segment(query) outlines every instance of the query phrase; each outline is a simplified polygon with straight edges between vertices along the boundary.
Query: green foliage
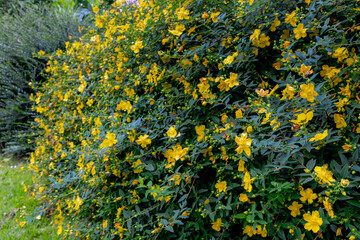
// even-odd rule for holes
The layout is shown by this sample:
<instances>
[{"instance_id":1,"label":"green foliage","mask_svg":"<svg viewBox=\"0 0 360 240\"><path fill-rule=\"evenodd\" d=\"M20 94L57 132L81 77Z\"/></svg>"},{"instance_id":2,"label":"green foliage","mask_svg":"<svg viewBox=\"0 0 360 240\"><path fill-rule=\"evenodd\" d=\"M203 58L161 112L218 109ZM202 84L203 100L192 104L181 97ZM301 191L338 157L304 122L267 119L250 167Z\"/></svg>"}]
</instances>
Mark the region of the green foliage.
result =
<instances>
[{"instance_id":1,"label":"green foliage","mask_svg":"<svg viewBox=\"0 0 360 240\"><path fill-rule=\"evenodd\" d=\"M359 203L359 187L360 175L359 158L360 108L358 59L359 45L359 3L355 1L288 1L153 0L139 2L139 6L126 4L117 0L110 9L102 10L95 6L95 24L81 40L69 45L66 50L53 55L48 64L49 80L37 89L35 109L43 116L35 119L41 130L37 139L37 147L30 159L30 168L38 172L38 184L46 189L38 195L48 200L44 208L56 208L58 233L86 239L245 239L249 237L279 239L360 238ZM61 222L65 216L72 223L67 226Z\"/></svg>"},{"instance_id":2,"label":"green foliage","mask_svg":"<svg viewBox=\"0 0 360 240\"><path fill-rule=\"evenodd\" d=\"M79 36L79 22L74 9L60 10L45 4L37 5L27 4L22 6L16 13L3 15L0 20L0 143L5 153L21 154L26 152L33 147L28 143L29 138L34 136L30 124L36 115L31 110L31 106L29 96L33 92L28 82L42 82L44 79L40 74L47 64L43 57L34 56L34 52L44 51L48 54L52 54L57 49L65 49L65 43L72 34L74 40Z\"/></svg>"}]
</instances>

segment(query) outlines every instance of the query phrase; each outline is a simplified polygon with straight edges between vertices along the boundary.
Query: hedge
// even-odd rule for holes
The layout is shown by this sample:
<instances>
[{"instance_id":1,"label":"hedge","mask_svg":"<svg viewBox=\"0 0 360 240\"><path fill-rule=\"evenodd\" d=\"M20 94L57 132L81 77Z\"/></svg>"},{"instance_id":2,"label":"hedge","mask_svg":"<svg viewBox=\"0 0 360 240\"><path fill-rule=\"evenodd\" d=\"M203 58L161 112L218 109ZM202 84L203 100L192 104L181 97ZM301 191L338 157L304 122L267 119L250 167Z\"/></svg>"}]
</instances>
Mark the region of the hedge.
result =
<instances>
[{"instance_id":1,"label":"hedge","mask_svg":"<svg viewBox=\"0 0 360 240\"><path fill-rule=\"evenodd\" d=\"M36 88L35 107L40 116L36 121L40 129L36 142L37 148L30 158L30 168L38 173L37 183L40 189L35 194L47 203L36 214L54 214L60 235L84 239L304 239L360 239L359 143L360 123L359 59L359 2L354 0L345 1L191 0L141 0L138 5L126 4L125 0L118 0L108 9L95 7L95 24L80 40L68 45L66 51L59 51L47 62L48 82Z\"/></svg>"}]
</instances>

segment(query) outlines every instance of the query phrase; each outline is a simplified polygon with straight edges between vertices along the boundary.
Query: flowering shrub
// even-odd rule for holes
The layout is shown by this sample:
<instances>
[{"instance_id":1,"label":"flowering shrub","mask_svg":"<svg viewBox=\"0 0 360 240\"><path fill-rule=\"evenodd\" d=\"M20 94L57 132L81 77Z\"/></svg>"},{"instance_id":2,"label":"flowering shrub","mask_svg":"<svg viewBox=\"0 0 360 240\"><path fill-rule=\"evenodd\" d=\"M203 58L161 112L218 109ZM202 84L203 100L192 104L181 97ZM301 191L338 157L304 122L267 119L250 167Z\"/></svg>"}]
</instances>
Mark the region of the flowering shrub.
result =
<instances>
[{"instance_id":1,"label":"flowering shrub","mask_svg":"<svg viewBox=\"0 0 360 240\"><path fill-rule=\"evenodd\" d=\"M120 0L106 10L95 9L95 26L78 41L68 45L66 51L59 51L50 58L47 69L49 80L39 88L33 98L36 110L43 116L35 119L42 130L37 142L37 149L30 157L30 168L38 172L37 182L42 190L37 194L47 202L40 214L51 212L55 215L58 233L88 239L237 239L244 237L282 239L346 238L353 239L360 237L359 202L360 169L359 165L360 101L358 61L359 41L359 1L283 1L161 0L139 1L138 5L130 5ZM64 218L68 218L69 226L63 223Z\"/></svg>"}]
</instances>

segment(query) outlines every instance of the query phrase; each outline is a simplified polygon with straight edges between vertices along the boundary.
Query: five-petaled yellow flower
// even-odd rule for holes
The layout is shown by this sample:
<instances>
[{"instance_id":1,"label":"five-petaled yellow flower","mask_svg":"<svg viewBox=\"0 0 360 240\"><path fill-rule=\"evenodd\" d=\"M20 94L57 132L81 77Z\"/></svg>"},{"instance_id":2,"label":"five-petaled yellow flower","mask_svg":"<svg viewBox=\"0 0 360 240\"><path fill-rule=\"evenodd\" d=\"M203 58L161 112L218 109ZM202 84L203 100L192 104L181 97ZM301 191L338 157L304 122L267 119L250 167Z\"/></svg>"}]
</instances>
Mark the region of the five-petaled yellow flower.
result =
<instances>
[{"instance_id":1,"label":"five-petaled yellow flower","mask_svg":"<svg viewBox=\"0 0 360 240\"><path fill-rule=\"evenodd\" d=\"M320 216L318 211L312 211L312 214L304 214L303 217L306 222L307 220L307 222L304 226L305 229L309 231L314 231L312 232L317 233L320 229L320 227L323 223L323 221L321 217Z\"/></svg>"},{"instance_id":2,"label":"five-petaled yellow flower","mask_svg":"<svg viewBox=\"0 0 360 240\"><path fill-rule=\"evenodd\" d=\"M297 201L293 201L292 205L289 206L288 209L291 210L291 216L296 217L298 215L300 215L300 207L301 209L303 205L298 203Z\"/></svg>"},{"instance_id":3,"label":"five-petaled yellow flower","mask_svg":"<svg viewBox=\"0 0 360 240\"><path fill-rule=\"evenodd\" d=\"M175 138L177 135L176 127L175 126L171 126L167 132L166 134L171 138Z\"/></svg>"},{"instance_id":4,"label":"five-petaled yellow flower","mask_svg":"<svg viewBox=\"0 0 360 240\"><path fill-rule=\"evenodd\" d=\"M295 38L298 39L306 37L307 35L306 30L307 32L307 28L304 28L304 24L302 23L300 23L295 29L294 27Z\"/></svg>"},{"instance_id":5,"label":"five-petaled yellow flower","mask_svg":"<svg viewBox=\"0 0 360 240\"><path fill-rule=\"evenodd\" d=\"M324 166L320 167L321 166L316 166L314 169L315 172L317 177L319 178L319 182L320 184L324 184L329 183L327 184L331 185L333 184L330 182L335 182L335 179L333 177L333 173L331 171L327 170L328 166L326 163Z\"/></svg>"},{"instance_id":6,"label":"five-petaled yellow flower","mask_svg":"<svg viewBox=\"0 0 360 240\"><path fill-rule=\"evenodd\" d=\"M133 45L130 47L133 52L135 53L139 53L139 50L144 48L143 43L142 41L137 40L134 45Z\"/></svg>"},{"instance_id":7,"label":"five-petaled yellow flower","mask_svg":"<svg viewBox=\"0 0 360 240\"><path fill-rule=\"evenodd\" d=\"M146 148L147 146L147 145L151 144L151 139L147 138L150 136L148 135L143 135L139 136L138 140L136 140L136 142L139 146L140 144L142 148Z\"/></svg>"},{"instance_id":8,"label":"five-petaled yellow flower","mask_svg":"<svg viewBox=\"0 0 360 240\"><path fill-rule=\"evenodd\" d=\"M227 182L226 181L222 181L218 180L219 181L215 184L215 188L221 193L222 192L226 192L227 184Z\"/></svg>"},{"instance_id":9,"label":"five-petaled yellow flower","mask_svg":"<svg viewBox=\"0 0 360 240\"><path fill-rule=\"evenodd\" d=\"M214 222L210 224L212 224L212 229L214 229L216 231L220 231L220 229L223 225L222 220L223 219L219 218Z\"/></svg>"},{"instance_id":10,"label":"five-petaled yellow flower","mask_svg":"<svg viewBox=\"0 0 360 240\"><path fill-rule=\"evenodd\" d=\"M303 202L309 201L307 202L310 204L312 204L314 199L318 198L317 197L316 193L313 193L312 189L311 188L307 188L305 191L303 190L300 191L300 195L303 196L299 199Z\"/></svg>"},{"instance_id":11,"label":"five-petaled yellow flower","mask_svg":"<svg viewBox=\"0 0 360 240\"><path fill-rule=\"evenodd\" d=\"M318 141L322 140L326 137L328 136L328 130L326 130L322 133L319 133L314 136L314 137L309 140L310 142L313 141Z\"/></svg>"},{"instance_id":12,"label":"five-petaled yellow flower","mask_svg":"<svg viewBox=\"0 0 360 240\"><path fill-rule=\"evenodd\" d=\"M251 152L250 148L251 146L252 140L249 138L247 138L247 133L242 133L240 138L237 136L236 135L235 141L238 145L238 146L235 151L239 154L242 154L240 153L245 152L247 156L250 156Z\"/></svg>"},{"instance_id":13,"label":"five-petaled yellow flower","mask_svg":"<svg viewBox=\"0 0 360 240\"><path fill-rule=\"evenodd\" d=\"M301 90L300 94L301 98L306 98L309 102L313 102L314 100L314 96L317 96L318 94L314 89L314 84L312 83L308 83L310 84L301 84L300 86Z\"/></svg>"},{"instance_id":14,"label":"five-petaled yellow flower","mask_svg":"<svg viewBox=\"0 0 360 240\"><path fill-rule=\"evenodd\" d=\"M182 34L185 30L185 25L183 24L179 25L176 25L174 30L169 30L170 33L177 36L183 35Z\"/></svg>"}]
</instances>

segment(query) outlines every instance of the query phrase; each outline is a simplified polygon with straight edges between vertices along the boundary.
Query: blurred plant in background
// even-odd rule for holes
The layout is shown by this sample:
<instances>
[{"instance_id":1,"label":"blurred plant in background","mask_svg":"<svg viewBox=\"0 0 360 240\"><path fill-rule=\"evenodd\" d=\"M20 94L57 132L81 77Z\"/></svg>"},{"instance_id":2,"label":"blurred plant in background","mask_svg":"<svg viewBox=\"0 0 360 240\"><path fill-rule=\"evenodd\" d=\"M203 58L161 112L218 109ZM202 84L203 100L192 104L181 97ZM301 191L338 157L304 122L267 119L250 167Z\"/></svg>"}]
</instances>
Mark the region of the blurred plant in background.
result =
<instances>
[{"instance_id":1,"label":"blurred plant in background","mask_svg":"<svg viewBox=\"0 0 360 240\"><path fill-rule=\"evenodd\" d=\"M76 14L77 11L75 1L64 1L60 4L50 3L52 1L0 1L0 7L2 16L0 18L0 153L11 154L23 154L32 148L29 139L34 135L30 125L33 120L35 115L30 109L29 97L32 92L29 82L41 82L45 80L40 74L46 66L46 60L44 56L34 56L34 53L41 51L45 55L54 53L58 49L64 49L67 41L72 41L80 36L80 27L85 27L88 23L84 16L80 19ZM65 7L66 3L73 3ZM70 40L68 36L72 36Z\"/></svg>"}]
</instances>

